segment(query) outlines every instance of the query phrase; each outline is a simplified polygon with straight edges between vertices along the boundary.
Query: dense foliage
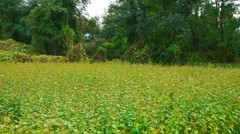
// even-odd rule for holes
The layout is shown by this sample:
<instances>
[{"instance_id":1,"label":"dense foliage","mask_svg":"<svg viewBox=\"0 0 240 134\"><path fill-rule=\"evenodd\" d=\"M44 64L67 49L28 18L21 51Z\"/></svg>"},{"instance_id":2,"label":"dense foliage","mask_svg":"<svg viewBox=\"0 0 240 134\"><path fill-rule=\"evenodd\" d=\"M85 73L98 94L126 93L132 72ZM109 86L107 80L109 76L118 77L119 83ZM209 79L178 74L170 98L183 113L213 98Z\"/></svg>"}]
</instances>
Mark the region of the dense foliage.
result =
<instances>
[{"instance_id":1,"label":"dense foliage","mask_svg":"<svg viewBox=\"0 0 240 134\"><path fill-rule=\"evenodd\" d=\"M7 40L0 40L0 62L43 62L41 63L50 62L66 62L70 61L70 58L65 57L61 56L40 55L36 55L33 50L33 47L30 45L14 41L14 40L9 39ZM78 54L74 54L77 55L78 57Z\"/></svg>"},{"instance_id":2,"label":"dense foliage","mask_svg":"<svg viewBox=\"0 0 240 134\"><path fill-rule=\"evenodd\" d=\"M0 2L0 39L7 39L11 38L18 41L30 44L34 47L35 53L40 54L62 55L66 56L71 47L82 40L83 36L86 31L91 32L91 28L84 28L88 26L88 22L89 20L84 17L83 14L85 10L85 7L89 0L5 0Z\"/></svg>"},{"instance_id":3,"label":"dense foliage","mask_svg":"<svg viewBox=\"0 0 240 134\"><path fill-rule=\"evenodd\" d=\"M101 25L98 17L87 18L85 9L90 0L0 0L0 133L102 133L163 134L181 133L210 134L214 133L235 134L240 133L240 110L239 106L240 92L240 74L239 70L240 62L240 17L236 15L240 8L236 0L116 0L110 5Z\"/></svg>"},{"instance_id":4,"label":"dense foliage","mask_svg":"<svg viewBox=\"0 0 240 134\"><path fill-rule=\"evenodd\" d=\"M139 62L145 63L150 61L154 63L165 63L170 64L174 63L181 64L192 62L239 62L240 42L240 23L239 18L233 16L240 10L237 4L237 0L118 0L113 4L111 5L106 16L102 33L104 38L108 41L112 43L112 46L119 48L117 52L118 56L134 63ZM125 55L121 55L124 51ZM109 57L111 60L112 56Z\"/></svg>"},{"instance_id":5,"label":"dense foliage","mask_svg":"<svg viewBox=\"0 0 240 134\"><path fill-rule=\"evenodd\" d=\"M17 42L13 40L9 39L10 40L3 40L1 41L0 39L0 50L4 51L15 52L22 52L27 54L31 54L33 53L32 50L33 49L30 45L19 42Z\"/></svg>"},{"instance_id":6,"label":"dense foliage","mask_svg":"<svg viewBox=\"0 0 240 134\"><path fill-rule=\"evenodd\" d=\"M134 63L151 63L174 64L189 64L202 62L229 63L240 62L239 54L240 52L240 23L238 13L239 9L238 0L117 0L111 4L101 26L97 17L89 18L85 16L86 13L85 8L90 0L4 0L0 2L0 40L9 39L13 39L17 41L32 45L35 54L60 55L67 56L75 45L79 44L83 44L89 59L93 59L94 55L98 55L97 52L99 48L106 50L104 54L107 60L120 59Z\"/></svg>"},{"instance_id":7,"label":"dense foliage","mask_svg":"<svg viewBox=\"0 0 240 134\"><path fill-rule=\"evenodd\" d=\"M166 133L197 133L202 134L216 133L235 134L240 131L239 114L240 80L239 82L240 73L238 68L225 68L199 67L177 66L167 67L148 65L135 65L117 63L94 64L58 63L27 63L29 64L0 63L0 133L106 133L130 133L134 134L147 133L155 134Z\"/></svg>"}]
</instances>

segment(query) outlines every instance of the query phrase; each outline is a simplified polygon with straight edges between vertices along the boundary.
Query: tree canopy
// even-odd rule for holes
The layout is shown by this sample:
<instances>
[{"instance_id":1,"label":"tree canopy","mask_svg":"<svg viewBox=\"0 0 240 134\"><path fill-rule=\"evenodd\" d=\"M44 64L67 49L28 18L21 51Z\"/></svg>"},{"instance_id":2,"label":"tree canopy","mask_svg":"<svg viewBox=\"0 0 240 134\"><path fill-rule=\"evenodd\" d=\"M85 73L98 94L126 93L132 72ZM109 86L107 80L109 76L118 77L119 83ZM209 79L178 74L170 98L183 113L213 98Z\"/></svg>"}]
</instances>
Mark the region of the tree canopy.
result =
<instances>
[{"instance_id":1,"label":"tree canopy","mask_svg":"<svg viewBox=\"0 0 240 134\"><path fill-rule=\"evenodd\" d=\"M149 58L143 61L158 63L183 63L191 61L202 62L236 62L239 55L240 40L239 35L239 18L234 17L234 15L239 9L237 4L233 0L167 0L118 0L117 2L111 5L107 15L105 17L103 32L106 39L111 41L115 38L116 34L122 34L122 39L127 38L127 43L122 45L129 46L125 53L126 60L134 62L139 62L139 57L144 58Z\"/></svg>"},{"instance_id":2,"label":"tree canopy","mask_svg":"<svg viewBox=\"0 0 240 134\"><path fill-rule=\"evenodd\" d=\"M111 4L106 14L103 19L103 24L99 24L98 18L89 18L84 15L87 4L89 4L89 0L5 0L0 2L0 39L13 39L20 42L31 44L37 54L60 55L66 56L70 49L77 44L82 43L89 57L93 56L100 48L103 49L108 60L119 59L125 60L134 63L145 63L182 64L200 62L239 62L240 44L240 19L234 15L239 11L239 5L235 2L238 0L117 0Z\"/></svg>"}]
</instances>

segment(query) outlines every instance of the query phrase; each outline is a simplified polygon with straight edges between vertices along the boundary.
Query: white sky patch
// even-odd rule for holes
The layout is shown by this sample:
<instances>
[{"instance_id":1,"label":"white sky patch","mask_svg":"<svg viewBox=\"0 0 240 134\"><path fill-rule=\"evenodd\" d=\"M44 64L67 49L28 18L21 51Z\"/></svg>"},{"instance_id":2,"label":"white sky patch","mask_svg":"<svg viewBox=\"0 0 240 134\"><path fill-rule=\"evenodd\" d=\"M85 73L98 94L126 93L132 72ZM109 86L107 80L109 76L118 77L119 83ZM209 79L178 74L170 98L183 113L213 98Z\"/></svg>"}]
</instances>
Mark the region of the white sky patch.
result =
<instances>
[{"instance_id":1,"label":"white sky patch","mask_svg":"<svg viewBox=\"0 0 240 134\"><path fill-rule=\"evenodd\" d=\"M92 3L88 4L87 8L87 12L90 18L91 17L97 17L95 16L99 17L100 24L103 20L102 18L105 13L106 10L107 12L108 6L109 6L111 2L115 2L117 0L91 0L89 1ZM234 17L239 17L240 15L240 13L238 13L234 15L236 16ZM240 4L240 1L237 1L236 4Z\"/></svg>"},{"instance_id":2,"label":"white sky patch","mask_svg":"<svg viewBox=\"0 0 240 134\"><path fill-rule=\"evenodd\" d=\"M235 18L236 17L240 18L240 7L239 5L237 13L235 14ZM240 1L238 1L235 3L240 5Z\"/></svg>"},{"instance_id":3,"label":"white sky patch","mask_svg":"<svg viewBox=\"0 0 240 134\"><path fill-rule=\"evenodd\" d=\"M96 16L100 17L100 22L102 19L103 14L104 16L105 11L107 11L108 7L109 6L111 2L116 1L114 0L90 0L91 2L92 3L87 6L87 11L90 17L96 17Z\"/></svg>"}]
</instances>

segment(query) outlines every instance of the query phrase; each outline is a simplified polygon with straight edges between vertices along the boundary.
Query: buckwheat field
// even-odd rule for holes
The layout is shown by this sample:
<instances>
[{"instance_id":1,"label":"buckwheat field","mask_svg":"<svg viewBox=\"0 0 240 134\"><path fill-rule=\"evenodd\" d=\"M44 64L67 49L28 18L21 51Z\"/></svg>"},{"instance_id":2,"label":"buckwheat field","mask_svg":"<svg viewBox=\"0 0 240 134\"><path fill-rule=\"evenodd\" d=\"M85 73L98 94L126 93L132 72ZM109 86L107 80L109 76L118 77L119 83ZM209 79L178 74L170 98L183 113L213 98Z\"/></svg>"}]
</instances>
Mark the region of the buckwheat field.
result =
<instances>
[{"instance_id":1,"label":"buckwheat field","mask_svg":"<svg viewBox=\"0 0 240 134\"><path fill-rule=\"evenodd\" d=\"M239 68L206 67L178 66L142 65L133 65L126 63L114 62L110 62L105 64L97 63L92 64L84 63L16 63L0 63L0 133L63 133L130 133L134 134L147 133L157 134L162 133L170 134L171 133L194 133L198 134L211 133L228 133L236 134L240 132L240 126L239 122L240 118L240 72Z\"/></svg>"}]
</instances>

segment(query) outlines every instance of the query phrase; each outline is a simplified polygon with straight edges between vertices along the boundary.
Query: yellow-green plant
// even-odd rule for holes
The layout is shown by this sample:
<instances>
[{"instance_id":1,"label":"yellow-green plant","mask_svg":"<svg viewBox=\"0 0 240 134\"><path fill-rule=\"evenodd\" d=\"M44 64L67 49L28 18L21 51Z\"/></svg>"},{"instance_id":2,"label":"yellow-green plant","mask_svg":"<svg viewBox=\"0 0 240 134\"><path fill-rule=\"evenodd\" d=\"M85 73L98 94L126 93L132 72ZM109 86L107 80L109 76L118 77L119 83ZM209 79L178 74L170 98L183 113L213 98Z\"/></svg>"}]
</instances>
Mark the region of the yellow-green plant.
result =
<instances>
[{"instance_id":1,"label":"yellow-green plant","mask_svg":"<svg viewBox=\"0 0 240 134\"><path fill-rule=\"evenodd\" d=\"M34 61L32 60L30 55L20 52L16 53L14 53L13 56L13 61L18 62L24 62L22 63L26 62L30 62Z\"/></svg>"},{"instance_id":2,"label":"yellow-green plant","mask_svg":"<svg viewBox=\"0 0 240 134\"><path fill-rule=\"evenodd\" d=\"M88 58L86 54L86 52L82 44L79 44L73 47L72 48L69 52L68 51L67 57L70 62L83 62L88 60Z\"/></svg>"},{"instance_id":3,"label":"yellow-green plant","mask_svg":"<svg viewBox=\"0 0 240 134\"><path fill-rule=\"evenodd\" d=\"M130 133L134 134L147 133L153 134L188 133L200 134L217 133L236 133L240 132L239 123L240 114L239 116L240 79L239 81L240 73L239 68L225 68L221 67L215 68L211 66L203 67L181 66L166 66L133 64L117 62L108 62L104 64L100 63L39 63L18 64L10 63L0 63L0 133L8 134L9 133Z\"/></svg>"},{"instance_id":4,"label":"yellow-green plant","mask_svg":"<svg viewBox=\"0 0 240 134\"><path fill-rule=\"evenodd\" d=\"M13 53L8 51L1 51L0 49L0 62L11 62L13 59Z\"/></svg>"}]
</instances>

